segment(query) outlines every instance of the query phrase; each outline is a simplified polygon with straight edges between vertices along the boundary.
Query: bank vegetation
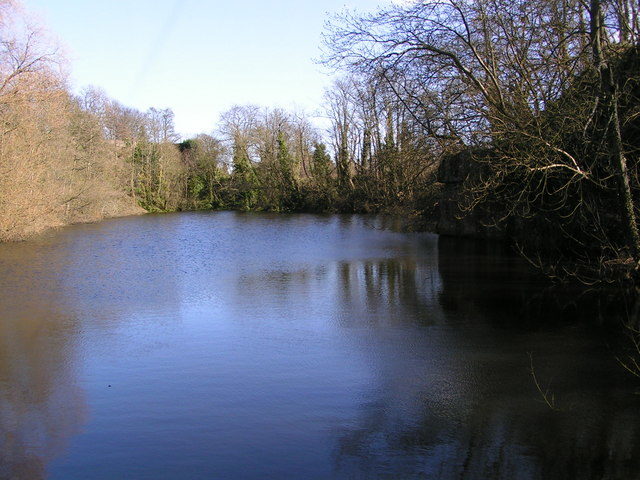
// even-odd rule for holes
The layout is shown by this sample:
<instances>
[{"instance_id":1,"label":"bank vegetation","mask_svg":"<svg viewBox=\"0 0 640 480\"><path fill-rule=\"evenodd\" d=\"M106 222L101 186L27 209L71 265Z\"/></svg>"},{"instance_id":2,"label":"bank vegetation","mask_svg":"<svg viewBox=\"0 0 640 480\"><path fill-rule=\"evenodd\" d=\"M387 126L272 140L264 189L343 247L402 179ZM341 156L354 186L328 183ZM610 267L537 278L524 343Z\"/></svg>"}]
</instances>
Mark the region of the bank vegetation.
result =
<instances>
[{"instance_id":1,"label":"bank vegetation","mask_svg":"<svg viewBox=\"0 0 640 480\"><path fill-rule=\"evenodd\" d=\"M175 133L172 110L152 108L145 112L126 107L94 87L72 95L64 77L65 63L44 33L30 23L15 1L0 0L0 240L19 239L55 225L139 212L208 209L325 212L389 212L429 219L445 233L449 224L473 222L476 236L497 236L512 241L525 256L552 276L575 275L588 282L615 272L634 278L640 261L640 236L637 223L638 153L640 146L640 106L639 5L629 0L445 0L392 4L368 15L346 11L331 18L325 30L323 63L341 73L325 93L324 112L329 128L323 131L304 113L241 104L224 113L213 131L183 140ZM447 173L459 177L453 188L442 187Z\"/></svg>"}]
</instances>

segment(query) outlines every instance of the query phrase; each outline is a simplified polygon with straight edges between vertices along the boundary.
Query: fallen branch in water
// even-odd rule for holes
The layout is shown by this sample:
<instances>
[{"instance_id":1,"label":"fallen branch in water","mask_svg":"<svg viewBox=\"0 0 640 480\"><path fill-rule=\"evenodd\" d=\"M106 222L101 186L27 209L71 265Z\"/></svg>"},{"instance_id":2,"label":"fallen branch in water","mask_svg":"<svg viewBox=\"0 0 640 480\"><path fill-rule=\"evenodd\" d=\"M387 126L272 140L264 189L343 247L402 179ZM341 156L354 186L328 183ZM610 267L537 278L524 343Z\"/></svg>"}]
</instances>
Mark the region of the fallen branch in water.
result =
<instances>
[{"instance_id":1,"label":"fallen branch in water","mask_svg":"<svg viewBox=\"0 0 640 480\"><path fill-rule=\"evenodd\" d=\"M556 411L560 410L557 406L555 399L555 395L550 391L549 386L543 390L536 374L533 362L533 356L531 352L527 352L530 360L530 372L533 379L534 383L544 402L551 410Z\"/></svg>"}]
</instances>

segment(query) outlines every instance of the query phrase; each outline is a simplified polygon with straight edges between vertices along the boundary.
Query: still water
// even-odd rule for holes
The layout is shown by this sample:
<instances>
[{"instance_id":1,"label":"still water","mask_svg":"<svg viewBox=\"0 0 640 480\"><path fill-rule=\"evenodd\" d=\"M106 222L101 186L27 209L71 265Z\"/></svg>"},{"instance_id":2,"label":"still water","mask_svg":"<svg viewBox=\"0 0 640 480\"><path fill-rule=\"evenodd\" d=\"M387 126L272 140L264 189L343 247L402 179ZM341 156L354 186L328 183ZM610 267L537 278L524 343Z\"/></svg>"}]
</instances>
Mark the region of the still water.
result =
<instances>
[{"instance_id":1,"label":"still water","mask_svg":"<svg viewBox=\"0 0 640 480\"><path fill-rule=\"evenodd\" d=\"M264 215L225 212L151 215L69 227L28 242L0 245L0 478L21 479L508 479L636 478L640 470L640 387L616 362L601 312L587 293L553 293L528 273L520 261L497 247L389 229L382 218L362 216ZM540 383L553 394L557 411L545 405L531 378L529 352Z\"/></svg>"}]
</instances>

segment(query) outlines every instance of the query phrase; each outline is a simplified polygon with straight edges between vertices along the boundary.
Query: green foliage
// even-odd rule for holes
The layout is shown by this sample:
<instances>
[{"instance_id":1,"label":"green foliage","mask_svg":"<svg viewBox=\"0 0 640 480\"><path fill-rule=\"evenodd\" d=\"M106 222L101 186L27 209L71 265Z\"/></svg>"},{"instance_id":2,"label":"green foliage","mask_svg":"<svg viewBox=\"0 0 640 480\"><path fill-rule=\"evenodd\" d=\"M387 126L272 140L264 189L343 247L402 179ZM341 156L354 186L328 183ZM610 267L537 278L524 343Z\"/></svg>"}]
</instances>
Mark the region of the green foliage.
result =
<instances>
[{"instance_id":1,"label":"green foliage","mask_svg":"<svg viewBox=\"0 0 640 480\"><path fill-rule=\"evenodd\" d=\"M280 170L280 174L282 182L283 189L296 189L295 180L293 174L293 160L289 153L286 141L281 133L279 133L277 141L278 148L277 153L277 163Z\"/></svg>"},{"instance_id":2,"label":"green foliage","mask_svg":"<svg viewBox=\"0 0 640 480\"><path fill-rule=\"evenodd\" d=\"M325 143L315 143L312 159L312 176L319 182L325 184L330 180L330 175L333 168L330 155L328 154Z\"/></svg>"},{"instance_id":3,"label":"green foliage","mask_svg":"<svg viewBox=\"0 0 640 480\"><path fill-rule=\"evenodd\" d=\"M193 139L188 139L178 144L178 147L181 152L196 150L198 146L197 140Z\"/></svg>"}]
</instances>

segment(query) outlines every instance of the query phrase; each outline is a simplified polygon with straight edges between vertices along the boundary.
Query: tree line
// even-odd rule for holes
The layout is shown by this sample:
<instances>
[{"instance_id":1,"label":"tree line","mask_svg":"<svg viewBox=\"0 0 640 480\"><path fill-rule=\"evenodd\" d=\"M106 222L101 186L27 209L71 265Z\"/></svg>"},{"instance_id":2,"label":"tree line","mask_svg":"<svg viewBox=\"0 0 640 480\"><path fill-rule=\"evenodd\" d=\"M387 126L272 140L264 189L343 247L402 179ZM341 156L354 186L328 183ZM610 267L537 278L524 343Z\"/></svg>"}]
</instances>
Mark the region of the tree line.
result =
<instances>
[{"instance_id":1,"label":"tree line","mask_svg":"<svg viewBox=\"0 0 640 480\"><path fill-rule=\"evenodd\" d=\"M15 1L0 0L0 213L0 240L19 239L53 226L146 210L152 212L203 209L336 212L420 211L420 200L433 184L435 165L431 142L420 133L397 98L382 83L351 74L337 81L325 96L329 131L320 130L307 114L251 105L236 105L223 114L215 130L182 141L176 133L172 109L151 108L144 112L123 105L93 86L73 95L66 82L66 63L44 31L33 26Z\"/></svg>"},{"instance_id":2,"label":"tree line","mask_svg":"<svg viewBox=\"0 0 640 480\"><path fill-rule=\"evenodd\" d=\"M640 82L640 5L628 0L435 0L393 6L369 15L342 14L334 19L326 33L327 63L385 84L432 145L432 151L443 163L463 151L474 165L468 172L459 196L460 215L481 210L483 220L504 231L531 261L556 276L578 273L575 268L566 269L567 260L588 268L597 279L610 267L636 275L640 259L640 241L637 218Z\"/></svg>"},{"instance_id":3,"label":"tree line","mask_svg":"<svg viewBox=\"0 0 640 480\"><path fill-rule=\"evenodd\" d=\"M325 31L323 62L342 73L325 93L324 112L329 127L323 132L306 114L250 105L237 105L223 114L215 131L182 141L175 133L172 110L151 108L145 113L122 105L93 87L75 96L68 91L59 55L48 45L43 34L23 20L14 1L0 0L1 57L0 70L0 239L19 238L51 225L134 212L137 205L148 211L233 208L246 210L340 212L396 212L435 216L439 200L438 166L464 151L473 165L458 198L460 216L480 209L484 220L505 232L535 264L543 256L556 259L556 271L566 258L601 267L615 265L637 272L640 259L640 238L637 222L639 124L639 5L631 0L445 0L392 4L368 15L347 11L333 16Z\"/></svg>"}]
</instances>

